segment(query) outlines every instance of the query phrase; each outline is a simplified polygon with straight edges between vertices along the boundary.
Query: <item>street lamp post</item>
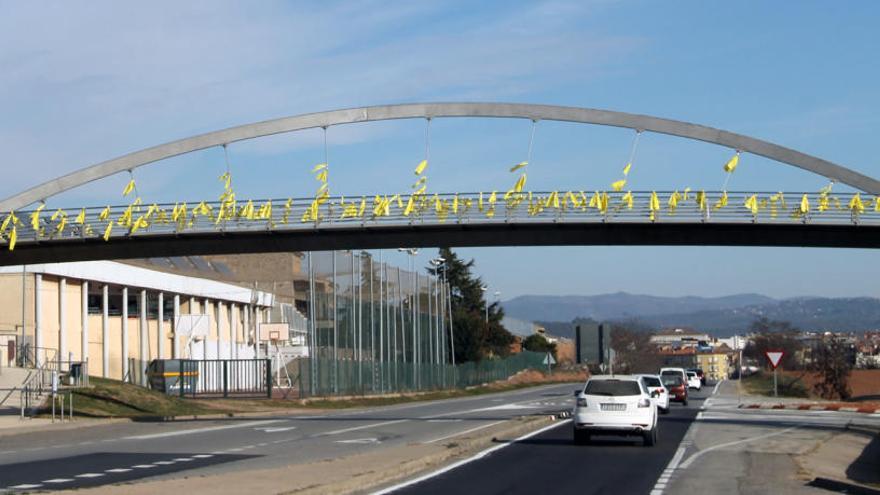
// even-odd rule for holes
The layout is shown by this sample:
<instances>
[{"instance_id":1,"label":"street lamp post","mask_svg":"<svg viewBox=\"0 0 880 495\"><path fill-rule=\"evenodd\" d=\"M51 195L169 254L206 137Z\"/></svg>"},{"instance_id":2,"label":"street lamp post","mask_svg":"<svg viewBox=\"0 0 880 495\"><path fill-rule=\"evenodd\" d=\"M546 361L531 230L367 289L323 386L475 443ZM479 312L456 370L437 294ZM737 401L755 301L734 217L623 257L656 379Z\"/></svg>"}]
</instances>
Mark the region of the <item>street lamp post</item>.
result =
<instances>
[{"instance_id":1,"label":"street lamp post","mask_svg":"<svg viewBox=\"0 0 880 495\"><path fill-rule=\"evenodd\" d=\"M488 324L488 300L485 294L488 289L488 286L481 286L480 288L484 295L483 297L484 301L485 322Z\"/></svg>"}]
</instances>

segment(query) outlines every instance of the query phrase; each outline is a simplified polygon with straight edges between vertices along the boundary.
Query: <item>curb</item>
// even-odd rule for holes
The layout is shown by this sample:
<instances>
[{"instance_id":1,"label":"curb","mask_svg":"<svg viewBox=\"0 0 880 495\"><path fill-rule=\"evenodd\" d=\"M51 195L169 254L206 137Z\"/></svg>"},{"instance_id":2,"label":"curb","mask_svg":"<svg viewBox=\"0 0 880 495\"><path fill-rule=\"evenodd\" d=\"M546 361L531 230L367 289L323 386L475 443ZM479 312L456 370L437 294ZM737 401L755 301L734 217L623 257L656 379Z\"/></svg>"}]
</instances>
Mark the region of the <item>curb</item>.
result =
<instances>
[{"instance_id":1,"label":"curb","mask_svg":"<svg viewBox=\"0 0 880 495\"><path fill-rule=\"evenodd\" d=\"M782 410L817 411L826 411L849 412L869 414L876 414L880 413L880 407L872 406L863 406L859 407L834 405L800 404L784 404L762 403L754 403L752 404L742 404L737 407L741 409Z\"/></svg>"},{"instance_id":2,"label":"curb","mask_svg":"<svg viewBox=\"0 0 880 495\"><path fill-rule=\"evenodd\" d=\"M512 424L498 430L488 432L475 438L467 438L455 443L455 447L436 454L409 461L382 472L374 472L368 477L356 477L352 479L308 488L299 492L305 495L332 493L336 494L358 492L372 492L400 481L414 477L480 451L500 441L500 437L516 437L558 421L555 415L547 416L542 415L529 417L511 418Z\"/></svg>"}]
</instances>

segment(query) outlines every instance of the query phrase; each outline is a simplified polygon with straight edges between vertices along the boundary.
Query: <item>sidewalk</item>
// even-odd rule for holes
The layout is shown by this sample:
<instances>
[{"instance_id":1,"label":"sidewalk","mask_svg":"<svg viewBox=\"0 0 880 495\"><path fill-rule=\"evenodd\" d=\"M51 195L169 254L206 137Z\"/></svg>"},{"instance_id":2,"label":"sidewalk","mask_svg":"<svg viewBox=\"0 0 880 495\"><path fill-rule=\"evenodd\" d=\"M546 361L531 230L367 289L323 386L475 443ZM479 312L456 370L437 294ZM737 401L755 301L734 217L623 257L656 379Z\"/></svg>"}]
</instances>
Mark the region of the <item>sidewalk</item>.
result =
<instances>
[{"instance_id":1,"label":"sidewalk","mask_svg":"<svg viewBox=\"0 0 880 495\"><path fill-rule=\"evenodd\" d=\"M691 426L680 447L680 453L667 470L668 480L663 488L663 494L679 494L704 493L707 486L711 486L714 494L748 494L829 493L813 485L818 478L827 478L848 484L864 483L874 465L864 462L864 453L877 448L880 417L840 412L813 411L809 409L781 410L745 409L740 404L772 405L804 403L802 399L781 399L769 397L739 396L737 382L724 381L717 389L717 393L706 401L706 406Z\"/></svg>"}]
</instances>

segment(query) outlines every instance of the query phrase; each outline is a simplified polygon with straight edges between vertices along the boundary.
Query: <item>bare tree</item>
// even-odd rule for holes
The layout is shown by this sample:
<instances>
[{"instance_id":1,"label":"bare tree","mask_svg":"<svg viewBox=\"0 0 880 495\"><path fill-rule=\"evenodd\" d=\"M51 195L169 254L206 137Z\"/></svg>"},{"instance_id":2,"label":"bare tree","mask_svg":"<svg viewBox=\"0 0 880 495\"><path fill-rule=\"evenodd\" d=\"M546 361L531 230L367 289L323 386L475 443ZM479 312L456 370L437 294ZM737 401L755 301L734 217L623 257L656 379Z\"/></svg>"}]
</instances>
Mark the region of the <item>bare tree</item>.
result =
<instances>
[{"instance_id":1,"label":"bare tree","mask_svg":"<svg viewBox=\"0 0 880 495\"><path fill-rule=\"evenodd\" d=\"M822 344L814 351L813 368L819 375L820 379L814 386L814 391L826 399L837 399L846 400L852 395L848 384L848 380L852 366L848 357L848 345L843 339L832 335L824 340Z\"/></svg>"}]
</instances>

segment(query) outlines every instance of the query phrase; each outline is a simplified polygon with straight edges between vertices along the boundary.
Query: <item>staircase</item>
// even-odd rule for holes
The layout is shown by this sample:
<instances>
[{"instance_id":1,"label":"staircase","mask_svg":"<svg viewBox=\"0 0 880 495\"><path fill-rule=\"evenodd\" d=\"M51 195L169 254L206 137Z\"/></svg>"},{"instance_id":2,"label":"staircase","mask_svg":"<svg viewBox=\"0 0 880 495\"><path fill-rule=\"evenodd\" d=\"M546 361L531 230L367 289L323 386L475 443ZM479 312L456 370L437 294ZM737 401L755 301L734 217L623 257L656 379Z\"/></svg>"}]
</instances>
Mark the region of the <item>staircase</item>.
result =
<instances>
[{"instance_id":1,"label":"staircase","mask_svg":"<svg viewBox=\"0 0 880 495\"><path fill-rule=\"evenodd\" d=\"M14 415L18 416L21 412L21 401L22 397L21 390L22 385L28 380L36 370L21 368L4 367L0 373L0 416Z\"/></svg>"}]
</instances>

